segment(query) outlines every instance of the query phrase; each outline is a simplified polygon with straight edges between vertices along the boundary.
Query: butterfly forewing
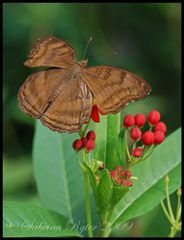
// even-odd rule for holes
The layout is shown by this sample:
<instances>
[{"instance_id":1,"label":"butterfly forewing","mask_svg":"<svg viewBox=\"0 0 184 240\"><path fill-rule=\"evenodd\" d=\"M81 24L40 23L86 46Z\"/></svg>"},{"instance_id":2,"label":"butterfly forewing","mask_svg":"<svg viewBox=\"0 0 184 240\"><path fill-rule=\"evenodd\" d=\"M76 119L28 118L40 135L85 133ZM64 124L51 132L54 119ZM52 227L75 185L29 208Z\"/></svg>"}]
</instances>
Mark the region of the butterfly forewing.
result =
<instances>
[{"instance_id":1,"label":"butterfly forewing","mask_svg":"<svg viewBox=\"0 0 184 240\"><path fill-rule=\"evenodd\" d=\"M99 66L95 67L86 68L83 72L83 80L91 90L98 105L101 111L106 114L116 113L120 111L124 106L130 102L138 100L143 98L147 96L151 89L150 85L141 78L127 71L118 68L106 66Z\"/></svg>"},{"instance_id":2,"label":"butterfly forewing","mask_svg":"<svg viewBox=\"0 0 184 240\"><path fill-rule=\"evenodd\" d=\"M37 41L35 45L28 56L28 59L24 64L29 67L34 67L47 66L56 67L67 68L76 63L76 54L74 49L68 44L64 41L56 38L54 37L48 37Z\"/></svg>"}]
</instances>

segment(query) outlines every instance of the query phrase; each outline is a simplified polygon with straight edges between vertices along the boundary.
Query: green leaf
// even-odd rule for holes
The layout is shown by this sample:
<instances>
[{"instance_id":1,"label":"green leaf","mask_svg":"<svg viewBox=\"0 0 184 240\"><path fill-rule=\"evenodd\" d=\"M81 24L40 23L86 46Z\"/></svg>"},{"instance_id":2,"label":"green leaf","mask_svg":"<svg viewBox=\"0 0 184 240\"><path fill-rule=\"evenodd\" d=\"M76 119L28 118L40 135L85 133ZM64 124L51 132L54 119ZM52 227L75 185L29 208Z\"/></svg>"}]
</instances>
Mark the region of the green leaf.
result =
<instances>
[{"instance_id":1,"label":"green leaf","mask_svg":"<svg viewBox=\"0 0 184 240\"><path fill-rule=\"evenodd\" d=\"M49 129L45 127L38 121L36 124L36 131L34 139L33 157L34 159L34 171L39 194L42 203L44 207L48 208L64 215L70 218L85 219L84 197L83 182L82 172L76 158L76 154L72 148L72 144L73 140L77 138L77 134L61 134L54 132Z\"/></svg>"},{"instance_id":2,"label":"green leaf","mask_svg":"<svg viewBox=\"0 0 184 240\"><path fill-rule=\"evenodd\" d=\"M84 167L88 173L90 181L90 182L93 192L95 200L96 200L97 196L97 192L96 194L97 188L97 184L94 172L92 171L88 165L84 162L81 163L85 166Z\"/></svg>"},{"instance_id":3,"label":"green leaf","mask_svg":"<svg viewBox=\"0 0 184 240\"><path fill-rule=\"evenodd\" d=\"M94 152L94 157L97 161L98 160L105 162L106 156L106 147L107 131L107 116L102 116L101 114L100 119L100 123L95 124L96 139L95 144L96 146Z\"/></svg>"},{"instance_id":4,"label":"green leaf","mask_svg":"<svg viewBox=\"0 0 184 240\"><path fill-rule=\"evenodd\" d=\"M62 236L60 237L71 236L80 236L79 232L76 231L73 224L66 218L61 215L50 210L28 204L16 202L3 202L3 210L4 214L3 219L3 236L6 237L57 237Z\"/></svg>"},{"instance_id":5,"label":"green leaf","mask_svg":"<svg viewBox=\"0 0 184 240\"><path fill-rule=\"evenodd\" d=\"M173 133L169 136L166 139L163 143L156 148L151 156L143 162L132 168L133 175L138 177L138 180L134 184L132 191L126 194L120 202L116 206L113 212L111 219L111 223L112 225L118 222L126 221L136 216L137 217L153 209L157 205L159 204L161 200L165 198L165 187L164 178L166 174L172 175L170 176L174 178L169 182L172 182L172 188L170 188L170 194L179 187L181 183L180 167L181 157L181 130L179 129Z\"/></svg>"},{"instance_id":6,"label":"green leaf","mask_svg":"<svg viewBox=\"0 0 184 240\"><path fill-rule=\"evenodd\" d=\"M120 113L113 115L108 115L107 118L107 135L106 152L106 158L105 165L106 163L106 168L110 170L115 168L119 163L119 162L116 156L117 152L117 145L118 135L120 131Z\"/></svg>"},{"instance_id":7,"label":"green leaf","mask_svg":"<svg viewBox=\"0 0 184 240\"><path fill-rule=\"evenodd\" d=\"M111 202L112 207L114 208L114 207L121 199L129 190L129 188L121 186L113 186L113 190Z\"/></svg>"},{"instance_id":8,"label":"green leaf","mask_svg":"<svg viewBox=\"0 0 184 240\"><path fill-rule=\"evenodd\" d=\"M97 190L97 203L96 201L97 206L97 210L102 217L103 219L103 216L108 208L110 204L112 195L112 183L108 170L104 170L103 176L102 177L98 185Z\"/></svg>"},{"instance_id":9,"label":"green leaf","mask_svg":"<svg viewBox=\"0 0 184 240\"><path fill-rule=\"evenodd\" d=\"M109 202L107 210L106 208L106 213L104 217L106 218L106 221L110 221L109 220L114 209L116 205L122 198L130 189L122 186L113 186L112 189L111 200Z\"/></svg>"}]
</instances>

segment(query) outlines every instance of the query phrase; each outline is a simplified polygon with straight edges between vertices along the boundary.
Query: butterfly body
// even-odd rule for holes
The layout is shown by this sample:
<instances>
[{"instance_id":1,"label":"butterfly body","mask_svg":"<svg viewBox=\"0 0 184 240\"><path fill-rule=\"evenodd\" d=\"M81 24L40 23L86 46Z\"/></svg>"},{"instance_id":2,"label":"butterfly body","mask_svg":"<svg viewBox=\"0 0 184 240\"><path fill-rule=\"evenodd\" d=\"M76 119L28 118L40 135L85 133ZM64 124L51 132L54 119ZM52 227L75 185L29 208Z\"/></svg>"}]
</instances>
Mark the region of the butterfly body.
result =
<instances>
[{"instance_id":1,"label":"butterfly body","mask_svg":"<svg viewBox=\"0 0 184 240\"><path fill-rule=\"evenodd\" d=\"M87 64L86 60L82 60L82 61L75 64L69 68L66 72L66 77L68 80L72 80L77 78L80 75Z\"/></svg>"},{"instance_id":2,"label":"butterfly body","mask_svg":"<svg viewBox=\"0 0 184 240\"><path fill-rule=\"evenodd\" d=\"M68 44L62 40L52 37L48 37L37 42L27 60L24 64L29 67L42 67L40 66L55 67L49 69L34 73L28 77L20 89L18 95L19 105L22 110L34 118L38 118L46 126L55 131L62 132L75 132L79 130L85 122L89 120L94 99L102 113L109 114L113 114L119 111L128 103L132 101L138 100L147 96L151 89L148 83L141 78L127 71L115 67L105 66L87 67L88 59L77 62L76 59L76 55L74 49Z\"/></svg>"}]
</instances>

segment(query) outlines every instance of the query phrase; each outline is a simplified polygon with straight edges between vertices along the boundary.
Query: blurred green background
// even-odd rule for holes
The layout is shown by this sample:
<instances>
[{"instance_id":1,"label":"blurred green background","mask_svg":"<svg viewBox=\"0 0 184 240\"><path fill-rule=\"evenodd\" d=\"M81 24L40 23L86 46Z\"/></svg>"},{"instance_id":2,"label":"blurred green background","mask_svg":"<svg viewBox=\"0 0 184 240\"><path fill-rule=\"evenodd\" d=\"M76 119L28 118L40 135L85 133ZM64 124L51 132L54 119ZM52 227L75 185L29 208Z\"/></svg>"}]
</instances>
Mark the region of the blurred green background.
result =
<instances>
[{"instance_id":1,"label":"blurred green background","mask_svg":"<svg viewBox=\"0 0 184 240\"><path fill-rule=\"evenodd\" d=\"M17 93L19 88L29 74L36 70L26 68L23 63L33 44L38 38L51 35L64 39L76 49L79 61L81 59L87 41L92 35L93 39L87 51L87 56L90 65L110 65L122 68L141 76L152 85L152 92L146 100L131 104L123 112L136 113L140 111L146 113L154 107L162 112L162 120L166 122L168 127L168 134L180 126L181 116L181 78L180 74L181 62L181 3L137 3L131 4L87 3L83 4L65 3L3 3L3 51L4 59L3 66L4 70L3 83L3 105L4 109L3 122L3 143L4 149L3 160L4 200L28 201L39 204L33 173L31 156L32 144L34 133L34 120L21 112L18 107L17 100ZM144 216L136 219L132 230L124 233L113 233L114 235L139 236L167 236L170 228L159 205L155 210ZM173 203L177 199L172 195ZM115 50L118 54L114 55Z\"/></svg>"}]
</instances>

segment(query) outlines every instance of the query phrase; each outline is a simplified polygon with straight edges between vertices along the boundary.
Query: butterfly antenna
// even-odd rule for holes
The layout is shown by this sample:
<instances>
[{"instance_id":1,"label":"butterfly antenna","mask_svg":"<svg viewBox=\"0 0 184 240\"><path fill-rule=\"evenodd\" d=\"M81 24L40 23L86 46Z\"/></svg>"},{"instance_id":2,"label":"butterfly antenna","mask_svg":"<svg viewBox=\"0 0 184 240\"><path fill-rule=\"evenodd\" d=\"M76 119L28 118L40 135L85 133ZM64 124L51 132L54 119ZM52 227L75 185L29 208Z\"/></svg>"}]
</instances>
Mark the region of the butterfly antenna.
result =
<instances>
[{"instance_id":1,"label":"butterfly antenna","mask_svg":"<svg viewBox=\"0 0 184 240\"><path fill-rule=\"evenodd\" d=\"M91 36L90 39L88 41L84 51L83 58L84 60L87 50L88 47L90 42L91 42L92 38Z\"/></svg>"}]
</instances>

